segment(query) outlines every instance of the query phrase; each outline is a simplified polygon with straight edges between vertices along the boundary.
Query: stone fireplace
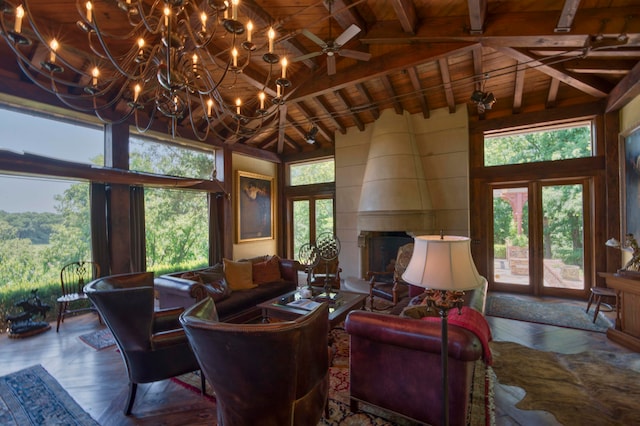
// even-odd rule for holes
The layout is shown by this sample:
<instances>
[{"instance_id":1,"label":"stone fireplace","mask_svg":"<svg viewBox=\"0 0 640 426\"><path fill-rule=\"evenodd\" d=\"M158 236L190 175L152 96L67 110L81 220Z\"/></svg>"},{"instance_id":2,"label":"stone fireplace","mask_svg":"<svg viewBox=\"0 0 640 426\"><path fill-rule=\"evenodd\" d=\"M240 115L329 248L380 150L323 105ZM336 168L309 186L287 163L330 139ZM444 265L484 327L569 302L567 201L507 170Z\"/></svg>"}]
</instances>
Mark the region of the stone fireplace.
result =
<instances>
[{"instance_id":1,"label":"stone fireplace","mask_svg":"<svg viewBox=\"0 0 640 426\"><path fill-rule=\"evenodd\" d=\"M386 115L373 124L367 160L360 195L357 219L360 232L358 239L361 263L360 276L364 278L368 271L378 271L393 270L393 264L399 247L412 241L412 237L432 232L434 220L430 195L415 137L412 123L408 116Z\"/></svg>"}]
</instances>

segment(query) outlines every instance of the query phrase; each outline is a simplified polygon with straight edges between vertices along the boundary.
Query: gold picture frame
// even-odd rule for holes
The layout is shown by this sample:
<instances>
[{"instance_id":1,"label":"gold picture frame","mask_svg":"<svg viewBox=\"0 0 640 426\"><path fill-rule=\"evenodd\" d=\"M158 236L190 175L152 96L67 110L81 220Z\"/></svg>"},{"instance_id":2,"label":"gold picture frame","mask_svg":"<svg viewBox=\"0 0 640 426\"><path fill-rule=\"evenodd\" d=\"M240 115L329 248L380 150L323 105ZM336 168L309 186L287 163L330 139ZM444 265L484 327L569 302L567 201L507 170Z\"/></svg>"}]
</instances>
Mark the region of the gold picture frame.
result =
<instances>
[{"instance_id":1,"label":"gold picture frame","mask_svg":"<svg viewBox=\"0 0 640 426\"><path fill-rule=\"evenodd\" d=\"M242 171L236 171L236 178L235 194L236 206L236 239L238 243L252 241L274 239L274 212L275 202L273 194L274 192L274 177Z\"/></svg>"}]
</instances>

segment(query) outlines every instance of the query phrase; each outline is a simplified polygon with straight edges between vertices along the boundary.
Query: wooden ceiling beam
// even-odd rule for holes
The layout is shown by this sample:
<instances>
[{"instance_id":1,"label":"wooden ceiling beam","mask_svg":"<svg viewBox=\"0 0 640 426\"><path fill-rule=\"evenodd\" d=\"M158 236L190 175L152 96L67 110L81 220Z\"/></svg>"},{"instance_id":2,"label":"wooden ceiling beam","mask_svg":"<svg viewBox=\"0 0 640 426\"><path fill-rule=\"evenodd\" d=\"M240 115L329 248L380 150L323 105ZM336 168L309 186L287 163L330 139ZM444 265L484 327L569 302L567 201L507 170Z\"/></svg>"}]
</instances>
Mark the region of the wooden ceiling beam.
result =
<instances>
[{"instance_id":1,"label":"wooden ceiling beam","mask_svg":"<svg viewBox=\"0 0 640 426\"><path fill-rule=\"evenodd\" d=\"M566 33L571 31L571 28L580 4L580 0L565 0L563 8L557 24L553 32L560 33Z\"/></svg>"},{"instance_id":2,"label":"wooden ceiling beam","mask_svg":"<svg viewBox=\"0 0 640 426\"><path fill-rule=\"evenodd\" d=\"M409 0L390 0L391 3L394 9L400 23L405 33L411 34L415 34L417 26L418 20L416 10L413 1Z\"/></svg>"},{"instance_id":3,"label":"wooden ceiling beam","mask_svg":"<svg viewBox=\"0 0 640 426\"><path fill-rule=\"evenodd\" d=\"M571 72L578 73L614 74L626 74L637 64L637 60L613 59L602 60L594 59L573 59L563 62L564 68Z\"/></svg>"},{"instance_id":4,"label":"wooden ceiling beam","mask_svg":"<svg viewBox=\"0 0 640 426\"><path fill-rule=\"evenodd\" d=\"M328 103L323 96L318 96L313 98L316 103L319 107L323 113L319 118L323 119L327 119L332 122L337 130L342 134L346 134L346 130L344 126L337 120L336 115Z\"/></svg>"},{"instance_id":5,"label":"wooden ceiling beam","mask_svg":"<svg viewBox=\"0 0 640 426\"><path fill-rule=\"evenodd\" d=\"M570 86L590 95L598 98L602 98L606 97L610 89L605 87L605 83L589 76L582 76L582 78L578 78L571 75L565 70L556 65L547 65L540 60L520 50L501 46L498 50L516 60L524 63L528 66L559 80Z\"/></svg>"},{"instance_id":6,"label":"wooden ceiling beam","mask_svg":"<svg viewBox=\"0 0 640 426\"><path fill-rule=\"evenodd\" d=\"M451 81L448 62L446 58L439 58L438 63L443 83L443 86L448 107L450 113L455 113L456 109L455 100L451 83Z\"/></svg>"},{"instance_id":7,"label":"wooden ceiling beam","mask_svg":"<svg viewBox=\"0 0 640 426\"><path fill-rule=\"evenodd\" d=\"M603 58L631 58L640 59L640 51L636 48L630 48L620 47L618 48L614 48L610 50L590 50L582 49L566 51L568 50L560 50L552 48L536 49L531 49L530 53L537 56L571 57L584 57L588 59Z\"/></svg>"},{"instance_id":8,"label":"wooden ceiling beam","mask_svg":"<svg viewBox=\"0 0 640 426\"><path fill-rule=\"evenodd\" d=\"M547 98L545 106L550 109L555 107L560 83L559 79L551 78L551 79L548 91Z\"/></svg>"},{"instance_id":9,"label":"wooden ceiling beam","mask_svg":"<svg viewBox=\"0 0 640 426\"><path fill-rule=\"evenodd\" d=\"M513 114L519 114L521 111L525 79L526 66L519 63L517 65L515 79L514 97L512 109Z\"/></svg>"},{"instance_id":10,"label":"wooden ceiling beam","mask_svg":"<svg viewBox=\"0 0 640 426\"><path fill-rule=\"evenodd\" d=\"M640 94L640 61L614 88L610 93L607 99L606 112L611 112L619 109L626 105L630 101Z\"/></svg>"},{"instance_id":11,"label":"wooden ceiling beam","mask_svg":"<svg viewBox=\"0 0 640 426\"><path fill-rule=\"evenodd\" d=\"M388 94L396 113L401 115L403 112L403 108L401 104L398 100L398 96L396 92L388 75L381 75L380 79L385 89Z\"/></svg>"},{"instance_id":12,"label":"wooden ceiling beam","mask_svg":"<svg viewBox=\"0 0 640 426\"><path fill-rule=\"evenodd\" d=\"M484 73L483 54L481 45L477 45L472 51L473 64L474 70L475 83L474 88L476 90L482 90L482 86L484 79Z\"/></svg>"},{"instance_id":13,"label":"wooden ceiling beam","mask_svg":"<svg viewBox=\"0 0 640 426\"><path fill-rule=\"evenodd\" d=\"M400 72L406 69L453 54L471 51L474 46L466 43L440 43L436 44L422 44L403 47L390 52L382 57L374 57L368 62L360 62L348 68L342 70L334 76L321 76L317 75L297 85L291 93L289 101L297 101L329 93L349 86L396 72Z\"/></svg>"},{"instance_id":14,"label":"wooden ceiling beam","mask_svg":"<svg viewBox=\"0 0 640 426\"><path fill-rule=\"evenodd\" d=\"M340 103L345 109L345 110L350 111L350 116L360 131L364 131L364 123L357 114L352 110L351 103L347 98L345 94L340 90L335 90L334 94Z\"/></svg>"},{"instance_id":15,"label":"wooden ceiling beam","mask_svg":"<svg viewBox=\"0 0 640 426\"><path fill-rule=\"evenodd\" d=\"M482 34L470 34L464 29L468 27L467 17L431 17L422 21L415 35L406 34L397 21L379 22L358 40L364 44L408 44L454 42L480 42L484 45L497 47L501 46L535 48L553 47L557 49L580 49L584 47L589 36L601 33L603 20L607 22L607 36L617 36L624 29L629 15L640 16L640 7L586 9L578 11L571 33L554 33L554 23L549 21L549 12L517 12L491 15L491 20ZM629 45L640 44L640 33L628 31Z\"/></svg>"},{"instance_id":16,"label":"wooden ceiling beam","mask_svg":"<svg viewBox=\"0 0 640 426\"><path fill-rule=\"evenodd\" d=\"M474 35L481 34L484 32L487 9L487 0L468 0L468 4L470 25L469 33Z\"/></svg>"},{"instance_id":17,"label":"wooden ceiling beam","mask_svg":"<svg viewBox=\"0 0 640 426\"><path fill-rule=\"evenodd\" d=\"M407 70L413 88L415 92L419 94L418 97L421 107L423 116L426 120L430 117L430 113L426 93L424 93L421 84L417 71L415 67L412 67Z\"/></svg>"},{"instance_id":18,"label":"wooden ceiling beam","mask_svg":"<svg viewBox=\"0 0 640 426\"><path fill-rule=\"evenodd\" d=\"M277 154L282 154L284 149L284 142L285 130L287 122L287 105L288 104L284 103L278 106L280 115L279 120L278 135Z\"/></svg>"},{"instance_id":19,"label":"wooden ceiling beam","mask_svg":"<svg viewBox=\"0 0 640 426\"><path fill-rule=\"evenodd\" d=\"M341 0L324 0L323 2L325 6L332 14L335 20L342 29L346 29L353 24L357 25L363 32L367 32L367 23L354 6L356 6L349 1Z\"/></svg>"},{"instance_id":20,"label":"wooden ceiling beam","mask_svg":"<svg viewBox=\"0 0 640 426\"><path fill-rule=\"evenodd\" d=\"M361 96L365 99L366 103L370 106L369 110L374 120L378 119L380 115L380 111L378 106L375 100L374 100L364 84L364 83L356 83L356 89Z\"/></svg>"}]
</instances>

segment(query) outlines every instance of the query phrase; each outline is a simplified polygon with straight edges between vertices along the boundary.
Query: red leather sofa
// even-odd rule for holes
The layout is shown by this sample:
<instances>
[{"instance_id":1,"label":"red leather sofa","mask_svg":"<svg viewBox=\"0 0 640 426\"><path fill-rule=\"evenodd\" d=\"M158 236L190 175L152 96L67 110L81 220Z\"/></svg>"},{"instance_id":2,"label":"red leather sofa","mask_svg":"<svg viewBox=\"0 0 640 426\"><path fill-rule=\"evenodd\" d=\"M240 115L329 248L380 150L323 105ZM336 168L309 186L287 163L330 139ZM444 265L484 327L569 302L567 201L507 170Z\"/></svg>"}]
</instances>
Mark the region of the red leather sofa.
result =
<instances>
[{"instance_id":1,"label":"red leather sofa","mask_svg":"<svg viewBox=\"0 0 640 426\"><path fill-rule=\"evenodd\" d=\"M350 337L350 362L351 410L358 411L360 401L373 405L422 423L431 424L440 424L442 417L441 346L441 324L439 320L429 321L375 312L353 311L348 316L344 326ZM472 384L474 366L483 356L483 342L473 331L449 323L448 338L449 416L451 425L465 425ZM486 299L486 280L484 287L468 293L465 298L465 304L483 313ZM454 308L449 314L450 323L458 312Z\"/></svg>"}]
</instances>

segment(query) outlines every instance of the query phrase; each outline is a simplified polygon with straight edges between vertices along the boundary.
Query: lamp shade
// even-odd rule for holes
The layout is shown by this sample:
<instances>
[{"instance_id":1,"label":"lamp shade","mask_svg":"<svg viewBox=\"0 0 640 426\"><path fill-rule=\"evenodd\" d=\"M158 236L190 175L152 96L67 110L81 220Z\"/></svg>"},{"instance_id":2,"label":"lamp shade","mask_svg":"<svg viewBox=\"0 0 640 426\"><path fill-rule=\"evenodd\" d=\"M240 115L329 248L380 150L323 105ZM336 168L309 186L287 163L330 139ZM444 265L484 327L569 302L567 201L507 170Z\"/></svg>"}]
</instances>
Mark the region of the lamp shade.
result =
<instances>
[{"instance_id":1,"label":"lamp shade","mask_svg":"<svg viewBox=\"0 0 640 426\"><path fill-rule=\"evenodd\" d=\"M402 276L403 280L411 284L431 289L446 290L469 290L480 286L484 279L477 271L470 250L470 239L466 237L452 236L429 235L416 237L414 243L414 250L408 266Z\"/></svg>"}]
</instances>

